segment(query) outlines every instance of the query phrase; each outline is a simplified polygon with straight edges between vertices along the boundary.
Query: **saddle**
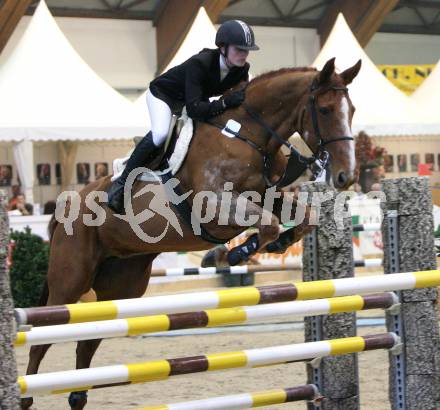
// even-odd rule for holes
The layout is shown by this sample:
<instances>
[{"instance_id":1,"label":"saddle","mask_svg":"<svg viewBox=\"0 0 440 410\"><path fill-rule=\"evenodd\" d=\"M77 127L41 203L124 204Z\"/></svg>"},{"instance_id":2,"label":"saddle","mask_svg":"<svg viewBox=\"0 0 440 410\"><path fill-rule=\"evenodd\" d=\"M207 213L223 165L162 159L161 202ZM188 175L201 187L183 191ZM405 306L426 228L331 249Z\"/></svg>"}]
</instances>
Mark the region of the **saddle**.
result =
<instances>
[{"instance_id":1,"label":"saddle","mask_svg":"<svg viewBox=\"0 0 440 410\"><path fill-rule=\"evenodd\" d=\"M163 146L162 152L150 167L154 172L146 172L138 176L137 180L148 182L157 182L158 178L165 184L172 176L176 174L182 165L186 157L193 135L194 127L193 120L189 118L184 107L180 117L174 116L171 124L166 143ZM192 227L191 208L187 201L184 200L174 205L178 212L190 227ZM117 179L123 171L131 151L127 157L113 160L113 175L111 179L113 181ZM211 236L200 224L201 232L200 236L207 241L216 244L222 244L228 241ZM173 187L174 195L180 197L184 194L178 185ZM142 137L137 137L138 143Z\"/></svg>"},{"instance_id":2,"label":"saddle","mask_svg":"<svg viewBox=\"0 0 440 410\"><path fill-rule=\"evenodd\" d=\"M163 145L160 153L150 165L150 169L154 170L156 175L160 176L171 172L172 176L176 174L182 165L186 157L193 135L194 127L193 120L187 115L186 108L184 108L180 117L173 115L166 141ZM113 172L112 181L116 180L121 174L125 167L127 161L133 150L132 150L123 158L118 158L113 161ZM145 181L151 181L153 177L149 172L141 175L137 179ZM143 137L134 137L135 146L137 145Z\"/></svg>"}]
</instances>

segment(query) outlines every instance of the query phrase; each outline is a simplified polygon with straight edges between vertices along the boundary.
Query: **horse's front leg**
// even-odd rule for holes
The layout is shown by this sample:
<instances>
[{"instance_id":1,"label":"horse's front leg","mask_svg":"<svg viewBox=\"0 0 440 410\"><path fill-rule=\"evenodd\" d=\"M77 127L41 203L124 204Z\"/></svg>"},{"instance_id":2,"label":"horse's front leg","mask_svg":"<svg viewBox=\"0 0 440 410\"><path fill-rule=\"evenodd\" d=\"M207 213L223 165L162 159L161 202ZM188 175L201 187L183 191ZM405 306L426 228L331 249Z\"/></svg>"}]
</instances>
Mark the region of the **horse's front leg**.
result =
<instances>
[{"instance_id":1,"label":"horse's front leg","mask_svg":"<svg viewBox=\"0 0 440 410\"><path fill-rule=\"evenodd\" d=\"M315 227L316 211L298 200L292 192L281 192L281 197L275 199L274 214L284 223L294 221L295 226L281 233L276 240L266 245L263 252L278 253L284 253L288 247L302 239L307 234L311 232Z\"/></svg>"},{"instance_id":2,"label":"horse's front leg","mask_svg":"<svg viewBox=\"0 0 440 410\"><path fill-rule=\"evenodd\" d=\"M241 196L237 193L233 193L231 201L231 206L227 216L220 211L219 220L220 223L227 221L227 225L235 227L255 227L259 232L251 236L242 244L231 249L228 254L228 263L233 266L245 261L248 261L251 256L260 251L268 244L277 239L279 235L279 218L271 212L261 207L255 203Z\"/></svg>"}]
</instances>

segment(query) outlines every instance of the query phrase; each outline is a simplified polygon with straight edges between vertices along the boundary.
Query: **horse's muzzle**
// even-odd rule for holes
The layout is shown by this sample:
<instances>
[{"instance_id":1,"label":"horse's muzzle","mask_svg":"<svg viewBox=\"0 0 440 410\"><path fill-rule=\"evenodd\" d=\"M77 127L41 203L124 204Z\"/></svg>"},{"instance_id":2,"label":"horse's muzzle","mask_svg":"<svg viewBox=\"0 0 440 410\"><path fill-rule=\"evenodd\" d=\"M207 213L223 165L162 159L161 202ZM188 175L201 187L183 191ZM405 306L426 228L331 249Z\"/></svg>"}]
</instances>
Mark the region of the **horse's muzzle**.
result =
<instances>
[{"instance_id":1,"label":"horse's muzzle","mask_svg":"<svg viewBox=\"0 0 440 410\"><path fill-rule=\"evenodd\" d=\"M340 171L334 179L334 184L335 188L342 190L344 189L348 189L355 181L355 177L353 173L347 173L344 171Z\"/></svg>"}]
</instances>

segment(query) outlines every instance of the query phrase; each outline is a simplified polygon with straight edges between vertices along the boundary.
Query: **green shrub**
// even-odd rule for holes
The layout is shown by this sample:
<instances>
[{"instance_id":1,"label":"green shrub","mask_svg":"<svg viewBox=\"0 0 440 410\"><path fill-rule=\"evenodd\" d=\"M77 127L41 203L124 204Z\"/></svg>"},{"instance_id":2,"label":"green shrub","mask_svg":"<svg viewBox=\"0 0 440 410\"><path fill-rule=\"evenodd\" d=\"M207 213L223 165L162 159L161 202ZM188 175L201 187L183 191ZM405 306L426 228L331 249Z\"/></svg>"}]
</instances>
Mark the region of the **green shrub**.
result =
<instances>
[{"instance_id":1,"label":"green shrub","mask_svg":"<svg viewBox=\"0 0 440 410\"><path fill-rule=\"evenodd\" d=\"M41 237L31 233L30 227L26 227L25 232L11 231L10 239L14 241L12 256L12 265L10 270L11 288L15 307L27 307L38 306L46 276L48 267L48 259L49 245L45 243Z\"/></svg>"}]
</instances>

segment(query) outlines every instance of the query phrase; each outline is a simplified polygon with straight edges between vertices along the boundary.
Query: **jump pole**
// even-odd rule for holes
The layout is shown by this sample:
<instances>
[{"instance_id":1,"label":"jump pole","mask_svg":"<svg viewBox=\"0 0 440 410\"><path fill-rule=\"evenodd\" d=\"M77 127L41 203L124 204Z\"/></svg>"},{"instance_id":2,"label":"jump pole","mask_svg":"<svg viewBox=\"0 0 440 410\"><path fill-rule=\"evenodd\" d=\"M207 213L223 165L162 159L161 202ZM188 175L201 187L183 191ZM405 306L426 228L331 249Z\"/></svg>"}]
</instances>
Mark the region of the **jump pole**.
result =
<instances>
[{"instance_id":1,"label":"jump pole","mask_svg":"<svg viewBox=\"0 0 440 410\"><path fill-rule=\"evenodd\" d=\"M30 308L15 308L15 315L18 325L43 326L115 319L160 314L167 314L230 307L244 306L321 298L403 290L440 286L440 270L430 270L418 272L409 272L390 275L378 275L355 278L346 278L313 282L288 282L284 284L268 286L252 287L203 292L198 292L172 295L110 301Z\"/></svg>"},{"instance_id":2,"label":"jump pole","mask_svg":"<svg viewBox=\"0 0 440 410\"><path fill-rule=\"evenodd\" d=\"M280 265L248 265L225 267L221 268L211 267L170 268L160 269L153 269L151 273L151 277L189 276L197 275L218 274L240 275L252 273L265 272L271 272L290 271L302 269L302 263L290 263L292 264ZM369 259L360 259L354 261L354 267L378 267L382 266L382 259L374 258Z\"/></svg>"},{"instance_id":3,"label":"jump pole","mask_svg":"<svg viewBox=\"0 0 440 410\"><path fill-rule=\"evenodd\" d=\"M40 327L35 327L28 331L18 332L14 345L18 347L96 339L130 336L181 329L221 326L225 325L250 323L256 320L276 318L286 316L311 316L359 310L380 309L387 309L395 306L398 300L394 293L382 293L373 295L359 296L350 296L325 299L276 303L272 304L208 310L204 311L139 317L96 322L91 322Z\"/></svg>"},{"instance_id":4,"label":"jump pole","mask_svg":"<svg viewBox=\"0 0 440 410\"><path fill-rule=\"evenodd\" d=\"M301 269L302 265L299 263L289 263L291 264L280 265L282 264L274 265L245 265L219 268L213 267L177 268L153 269L151 273L151 277L172 276L201 275L206 274L244 274L262 272L284 271L297 270Z\"/></svg>"},{"instance_id":5,"label":"jump pole","mask_svg":"<svg viewBox=\"0 0 440 410\"><path fill-rule=\"evenodd\" d=\"M310 343L295 344L239 351L195 356L122 365L118 365L29 375L18 377L22 397L30 397L34 395L65 393L71 391L82 391L105 387L118 386L122 384L141 383L168 379L172 376L202 372L269 365L275 365L296 361L311 360L332 355L341 355L370 350L385 349L391 349L401 344L399 339L393 332L374 335L330 340Z\"/></svg>"},{"instance_id":6,"label":"jump pole","mask_svg":"<svg viewBox=\"0 0 440 410\"><path fill-rule=\"evenodd\" d=\"M239 410L285 403L305 400L312 401L319 403L321 396L316 386L311 385L302 386L251 393L246 393L234 395L216 397L207 399L168 404L164 404L157 406L144 407L137 410Z\"/></svg>"}]
</instances>

